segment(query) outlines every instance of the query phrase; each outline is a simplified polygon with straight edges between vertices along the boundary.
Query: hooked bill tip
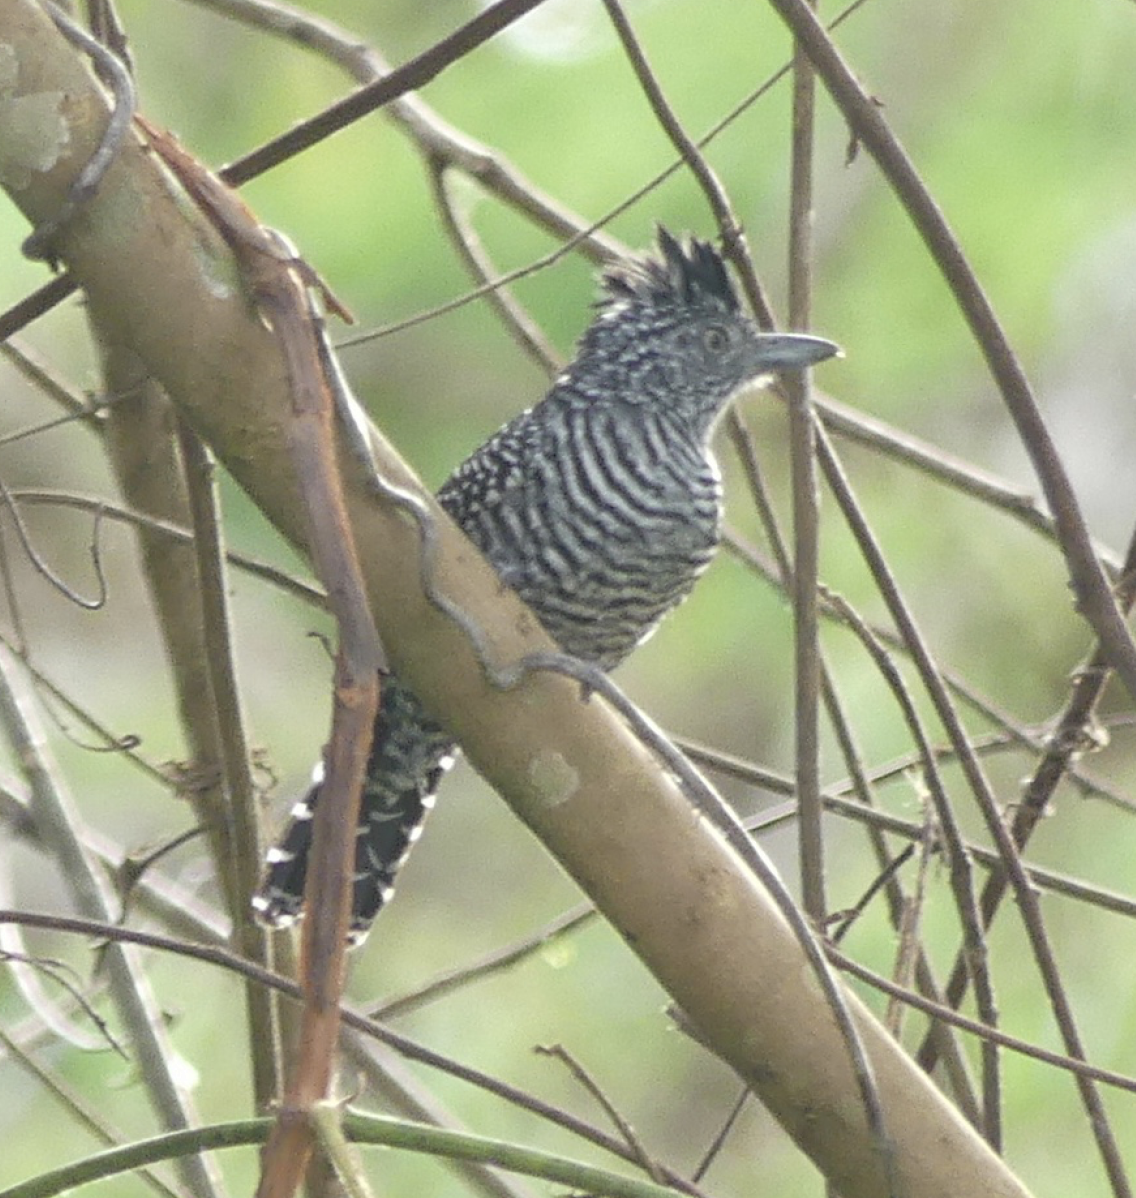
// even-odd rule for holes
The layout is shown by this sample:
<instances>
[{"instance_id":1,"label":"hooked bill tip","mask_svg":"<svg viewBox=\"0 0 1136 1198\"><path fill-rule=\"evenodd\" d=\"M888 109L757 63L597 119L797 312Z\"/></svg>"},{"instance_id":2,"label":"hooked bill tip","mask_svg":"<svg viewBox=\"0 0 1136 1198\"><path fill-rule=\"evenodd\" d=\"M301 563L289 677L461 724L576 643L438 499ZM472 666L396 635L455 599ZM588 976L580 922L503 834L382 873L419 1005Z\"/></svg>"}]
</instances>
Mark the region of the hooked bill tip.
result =
<instances>
[{"instance_id":1,"label":"hooked bill tip","mask_svg":"<svg viewBox=\"0 0 1136 1198\"><path fill-rule=\"evenodd\" d=\"M760 335L760 347L764 364L771 370L785 370L802 369L816 364L829 358L843 356L841 348L834 342L807 334L793 333L769 333Z\"/></svg>"}]
</instances>

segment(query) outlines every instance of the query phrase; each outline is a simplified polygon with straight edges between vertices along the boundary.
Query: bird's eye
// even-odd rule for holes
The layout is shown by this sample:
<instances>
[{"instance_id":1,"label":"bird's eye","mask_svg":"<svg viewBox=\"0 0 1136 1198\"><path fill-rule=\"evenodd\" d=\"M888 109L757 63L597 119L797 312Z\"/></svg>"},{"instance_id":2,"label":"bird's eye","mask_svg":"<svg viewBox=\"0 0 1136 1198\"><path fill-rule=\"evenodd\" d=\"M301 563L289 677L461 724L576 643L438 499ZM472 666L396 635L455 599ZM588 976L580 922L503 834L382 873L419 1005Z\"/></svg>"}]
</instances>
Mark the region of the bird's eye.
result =
<instances>
[{"instance_id":1,"label":"bird's eye","mask_svg":"<svg viewBox=\"0 0 1136 1198\"><path fill-rule=\"evenodd\" d=\"M719 325L710 325L703 331L702 338L705 349L713 353L722 353L727 347L730 340L729 332L725 326Z\"/></svg>"}]
</instances>

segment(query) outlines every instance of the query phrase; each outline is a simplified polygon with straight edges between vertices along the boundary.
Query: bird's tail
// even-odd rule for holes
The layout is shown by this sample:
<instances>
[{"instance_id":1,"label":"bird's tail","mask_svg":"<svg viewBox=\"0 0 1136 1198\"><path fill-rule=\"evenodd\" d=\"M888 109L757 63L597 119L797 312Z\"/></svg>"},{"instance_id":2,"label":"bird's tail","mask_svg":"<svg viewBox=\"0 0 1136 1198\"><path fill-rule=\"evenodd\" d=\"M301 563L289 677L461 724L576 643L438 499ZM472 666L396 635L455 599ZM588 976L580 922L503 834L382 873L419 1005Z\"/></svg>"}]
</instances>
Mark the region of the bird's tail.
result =
<instances>
[{"instance_id":1,"label":"bird's tail","mask_svg":"<svg viewBox=\"0 0 1136 1198\"><path fill-rule=\"evenodd\" d=\"M424 715L415 697L393 679L385 679L360 808L349 932L352 943L359 943L392 893L395 877L417 838L433 802L438 783L454 759L454 742ZM263 880L252 901L257 916L270 927L285 927L302 917L304 892L313 832L313 817L322 786L322 766L317 766L310 789L293 807L291 817L275 847L269 850Z\"/></svg>"}]
</instances>

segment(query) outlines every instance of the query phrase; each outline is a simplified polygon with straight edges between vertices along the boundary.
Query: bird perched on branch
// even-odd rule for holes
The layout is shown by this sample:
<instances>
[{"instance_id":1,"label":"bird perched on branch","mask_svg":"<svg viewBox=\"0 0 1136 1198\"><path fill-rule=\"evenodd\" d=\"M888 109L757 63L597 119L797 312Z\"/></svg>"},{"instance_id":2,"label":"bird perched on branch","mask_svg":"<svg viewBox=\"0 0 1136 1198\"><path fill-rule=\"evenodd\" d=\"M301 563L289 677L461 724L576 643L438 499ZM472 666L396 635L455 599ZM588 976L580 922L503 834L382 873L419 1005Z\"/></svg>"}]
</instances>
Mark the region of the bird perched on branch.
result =
<instances>
[{"instance_id":1,"label":"bird perched on branch","mask_svg":"<svg viewBox=\"0 0 1136 1198\"><path fill-rule=\"evenodd\" d=\"M838 352L834 343L805 335L761 333L742 312L723 261L712 245L693 238L684 245L660 227L657 253L615 265L604 274L598 314L583 336L574 359L541 402L505 425L458 468L438 493L438 502L527 604L563 651L611 670L654 630L663 616L686 597L718 546L723 490L709 443L716 423L734 393L782 371L803 369ZM455 741L426 712L407 685L392 676L384 680L360 812L350 929L353 941L361 939L392 892L395 876L422 827L440 778L454 759ZM318 768L310 791L295 807L282 839L269 854L265 877L253 903L262 920L281 927L302 915L303 892L320 779Z\"/></svg>"}]
</instances>

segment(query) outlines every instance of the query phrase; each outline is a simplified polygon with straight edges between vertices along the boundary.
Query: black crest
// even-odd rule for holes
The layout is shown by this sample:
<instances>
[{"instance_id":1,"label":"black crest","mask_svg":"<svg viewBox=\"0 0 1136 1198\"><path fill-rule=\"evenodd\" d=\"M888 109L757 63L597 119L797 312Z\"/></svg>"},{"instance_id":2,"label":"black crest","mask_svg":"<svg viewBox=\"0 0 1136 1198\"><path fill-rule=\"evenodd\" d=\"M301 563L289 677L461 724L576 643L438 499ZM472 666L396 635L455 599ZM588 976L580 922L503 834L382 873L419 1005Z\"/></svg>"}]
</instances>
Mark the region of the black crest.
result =
<instances>
[{"instance_id":1,"label":"black crest","mask_svg":"<svg viewBox=\"0 0 1136 1198\"><path fill-rule=\"evenodd\" d=\"M738 301L724 263L719 253L710 243L693 237L684 245L660 224L657 231L658 254L630 260L606 271L602 280L606 295L602 303L638 302L658 306L691 305L713 305L735 313L738 309Z\"/></svg>"}]
</instances>

